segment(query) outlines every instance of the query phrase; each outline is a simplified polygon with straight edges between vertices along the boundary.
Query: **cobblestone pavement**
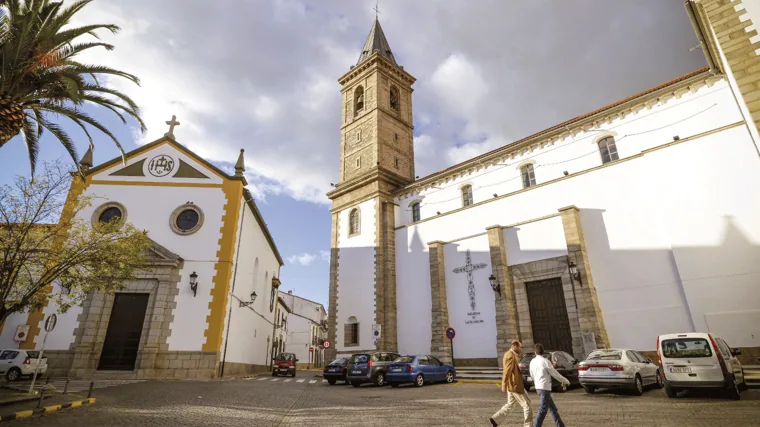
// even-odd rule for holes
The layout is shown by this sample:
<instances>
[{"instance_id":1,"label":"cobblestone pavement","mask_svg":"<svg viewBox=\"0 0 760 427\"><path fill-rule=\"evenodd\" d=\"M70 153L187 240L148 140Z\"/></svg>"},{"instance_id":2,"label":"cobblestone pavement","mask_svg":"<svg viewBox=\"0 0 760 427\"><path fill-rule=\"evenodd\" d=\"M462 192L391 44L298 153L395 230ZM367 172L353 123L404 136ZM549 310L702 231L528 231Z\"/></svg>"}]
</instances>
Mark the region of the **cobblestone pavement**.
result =
<instances>
[{"instance_id":1,"label":"cobblestone pavement","mask_svg":"<svg viewBox=\"0 0 760 427\"><path fill-rule=\"evenodd\" d=\"M220 426L389 426L489 426L488 417L505 402L505 396L493 385L467 384L431 385L420 388L406 386L398 388L365 386L357 388L340 384L331 386L308 374L300 374L290 381L265 379L210 381L151 381L117 386L96 390L97 403L91 407L65 411L27 420L13 421L17 426ZM640 397L625 394L599 393L589 396L581 389L553 395L567 426L710 427L718 426L747 427L760 425L760 389L742 393L742 400L738 402L708 395L690 396L668 399L661 390L650 390ZM520 414L516 407L506 425L513 426L519 425ZM530 393L535 411L539 402L535 393ZM549 418L544 425L554 425Z\"/></svg>"},{"instance_id":2,"label":"cobblestone pavement","mask_svg":"<svg viewBox=\"0 0 760 427\"><path fill-rule=\"evenodd\" d=\"M91 380L70 380L67 386L65 378L49 378L46 377L36 380L34 390L38 390L47 384L53 385L60 394L65 389L69 392L82 392L86 393L89 389ZM141 382L144 380L95 380L93 388L97 389L119 385ZM3 387L24 392L28 391L31 384L31 379L19 381L1 383Z\"/></svg>"}]
</instances>

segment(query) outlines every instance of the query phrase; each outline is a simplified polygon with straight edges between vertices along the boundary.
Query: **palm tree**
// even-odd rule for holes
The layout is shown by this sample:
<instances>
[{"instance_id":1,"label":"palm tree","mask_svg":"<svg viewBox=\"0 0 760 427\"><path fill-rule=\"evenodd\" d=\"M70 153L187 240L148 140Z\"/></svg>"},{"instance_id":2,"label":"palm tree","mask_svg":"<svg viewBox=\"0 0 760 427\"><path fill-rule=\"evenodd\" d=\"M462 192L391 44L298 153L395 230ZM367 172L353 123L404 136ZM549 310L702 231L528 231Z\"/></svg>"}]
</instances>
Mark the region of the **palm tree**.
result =
<instances>
[{"instance_id":1,"label":"palm tree","mask_svg":"<svg viewBox=\"0 0 760 427\"><path fill-rule=\"evenodd\" d=\"M82 64L76 60L76 55L88 49L97 48L113 49L112 45L98 41L81 41L82 36L90 35L98 39L97 30L107 30L115 34L119 29L116 25L99 24L63 29L75 14L84 8L92 0L79 0L64 8L61 1L39 0L0 0L0 148L19 133L26 144L33 176L39 148L38 142L45 129L59 140L76 163L78 158L74 144L68 134L49 117L51 113L71 120L82 129L92 145L93 141L86 125L94 127L112 139L123 155L123 149L115 136L97 120L82 111L81 107L87 103L106 108L115 114L126 124L125 115L134 117L144 132L145 126L140 118L138 106L125 94L101 84L102 77L110 75L125 78L139 85L139 79L133 75L101 65Z\"/></svg>"}]
</instances>

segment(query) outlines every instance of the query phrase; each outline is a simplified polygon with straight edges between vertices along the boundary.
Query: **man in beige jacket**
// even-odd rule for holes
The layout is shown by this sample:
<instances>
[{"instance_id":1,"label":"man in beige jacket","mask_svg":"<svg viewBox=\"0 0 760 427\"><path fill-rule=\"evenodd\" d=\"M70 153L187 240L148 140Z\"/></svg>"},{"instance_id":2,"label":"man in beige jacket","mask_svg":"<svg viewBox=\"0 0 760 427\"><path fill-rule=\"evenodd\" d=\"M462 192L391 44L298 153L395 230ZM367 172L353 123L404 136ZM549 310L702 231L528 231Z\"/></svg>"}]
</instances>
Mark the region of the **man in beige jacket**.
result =
<instances>
[{"instance_id":1,"label":"man in beige jacket","mask_svg":"<svg viewBox=\"0 0 760 427\"><path fill-rule=\"evenodd\" d=\"M503 357L502 392L507 392L507 403L489 419L493 427L498 427L499 421L503 419L516 402L523 408L524 419L523 426L530 427L533 417L530 400L528 396L525 392L523 380L519 370L519 363L522 351L522 345L517 339L511 342L511 349L506 352Z\"/></svg>"}]
</instances>

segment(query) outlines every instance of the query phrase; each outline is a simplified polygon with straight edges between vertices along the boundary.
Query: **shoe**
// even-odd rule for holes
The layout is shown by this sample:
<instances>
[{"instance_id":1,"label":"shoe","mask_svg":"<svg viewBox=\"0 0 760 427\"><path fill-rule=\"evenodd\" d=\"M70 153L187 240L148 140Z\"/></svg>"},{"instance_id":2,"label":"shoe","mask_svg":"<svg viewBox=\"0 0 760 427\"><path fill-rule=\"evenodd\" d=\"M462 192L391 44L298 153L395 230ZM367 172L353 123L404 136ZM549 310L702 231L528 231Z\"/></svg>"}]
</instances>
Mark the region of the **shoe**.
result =
<instances>
[{"instance_id":1,"label":"shoe","mask_svg":"<svg viewBox=\"0 0 760 427\"><path fill-rule=\"evenodd\" d=\"M491 422L492 427L498 427L498 425L493 418L489 418L490 424Z\"/></svg>"}]
</instances>

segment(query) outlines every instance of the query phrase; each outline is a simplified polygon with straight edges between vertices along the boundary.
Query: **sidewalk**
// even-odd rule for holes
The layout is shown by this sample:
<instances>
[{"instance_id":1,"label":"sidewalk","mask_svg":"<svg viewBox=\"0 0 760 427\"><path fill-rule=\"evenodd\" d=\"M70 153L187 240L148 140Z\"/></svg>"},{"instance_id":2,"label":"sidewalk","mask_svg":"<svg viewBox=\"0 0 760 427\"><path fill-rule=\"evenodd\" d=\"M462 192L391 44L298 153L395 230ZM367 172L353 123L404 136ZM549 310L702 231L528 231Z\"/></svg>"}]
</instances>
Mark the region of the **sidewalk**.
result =
<instances>
[{"instance_id":1,"label":"sidewalk","mask_svg":"<svg viewBox=\"0 0 760 427\"><path fill-rule=\"evenodd\" d=\"M96 403L94 398L87 399L85 395L71 393L66 395L58 394L49 398L45 398L39 408L37 407L39 403L39 396L13 392L9 390L3 390L0 394L0 422L30 417L37 414L54 412L59 410L86 406Z\"/></svg>"}]
</instances>

